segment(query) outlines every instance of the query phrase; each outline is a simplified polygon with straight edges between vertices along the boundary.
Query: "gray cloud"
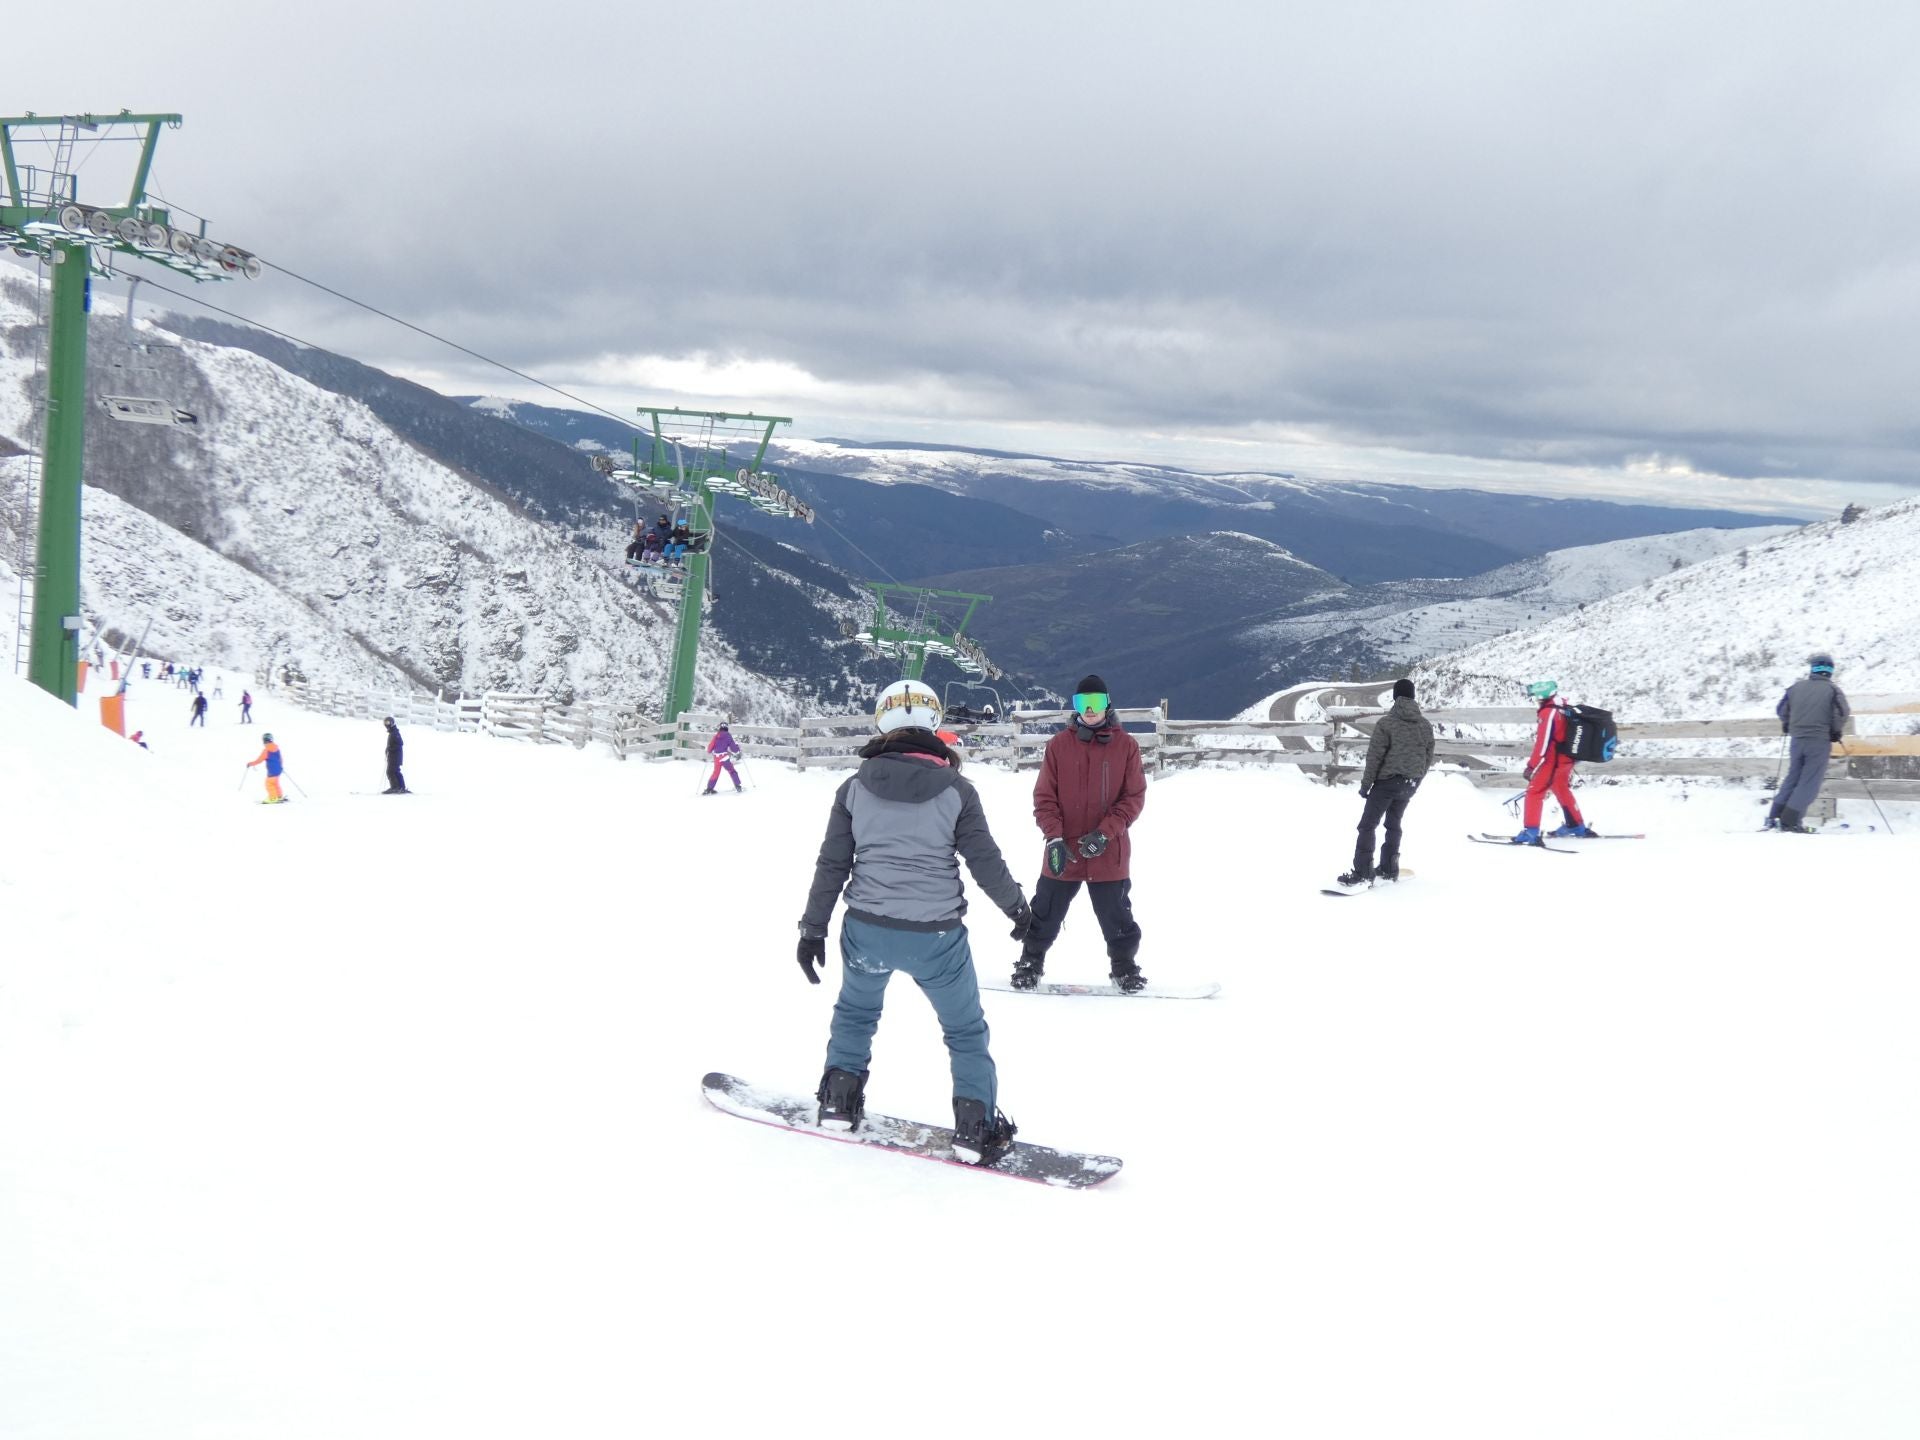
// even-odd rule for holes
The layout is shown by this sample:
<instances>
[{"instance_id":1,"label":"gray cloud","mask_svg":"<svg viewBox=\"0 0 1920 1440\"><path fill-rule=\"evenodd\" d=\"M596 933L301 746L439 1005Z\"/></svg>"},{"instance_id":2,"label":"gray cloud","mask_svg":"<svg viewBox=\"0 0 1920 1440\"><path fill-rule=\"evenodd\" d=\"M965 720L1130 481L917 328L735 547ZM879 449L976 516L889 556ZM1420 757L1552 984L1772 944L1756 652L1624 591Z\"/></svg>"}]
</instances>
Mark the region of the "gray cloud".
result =
<instances>
[{"instance_id":1,"label":"gray cloud","mask_svg":"<svg viewBox=\"0 0 1920 1440\"><path fill-rule=\"evenodd\" d=\"M1653 454L1733 477L1809 476L1918 488L1911 401L1920 318L1920 93L1909 77L1920 17L1885 5L1611 5L1584 12L1536 5L968 4L471 5L438 20L351 0L314 21L266 12L92 54L85 97L29 80L28 108L168 105L190 122L161 142L160 186L266 256L549 378L589 377L606 357L696 354L787 362L834 386L943 388L958 441L971 420L1216 432L1254 423L1318 436L1325 444L1603 469ZM376 363L448 368L447 354L281 279L209 297ZM18 54L55 44L50 15L9 21ZM151 12L114 0L92 11L107 30Z\"/></svg>"}]
</instances>

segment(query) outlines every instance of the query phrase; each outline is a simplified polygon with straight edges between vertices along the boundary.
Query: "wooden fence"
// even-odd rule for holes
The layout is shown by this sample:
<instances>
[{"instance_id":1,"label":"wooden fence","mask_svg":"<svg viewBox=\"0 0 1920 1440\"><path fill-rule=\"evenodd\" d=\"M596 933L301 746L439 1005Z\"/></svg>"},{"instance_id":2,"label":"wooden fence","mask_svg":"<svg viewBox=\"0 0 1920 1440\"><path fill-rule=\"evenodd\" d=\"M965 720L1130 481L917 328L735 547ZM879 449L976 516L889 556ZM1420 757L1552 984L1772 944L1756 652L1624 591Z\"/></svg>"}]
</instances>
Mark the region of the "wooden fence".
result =
<instances>
[{"instance_id":1,"label":"wooden fence","mask_svg":"<svg viewBox=\"0 0 1920 1440\"><path fill-rule=\"evenodd\" d=\"M280 687L296 704L325 713L371 719L392 714L401 724L548 744L605 744L619 758L667 759L703 753L722 715L690 711L674 723L658 723L632 707L591 700L563 706L538 695L498 692L449 698L293 684ZM1116 718L1134 734L1151 771L1210 765L1285 765L1308 771L1330 784L1359 774L1379 708L1328 704L1317 721L1173 721L1162 706L1116 709ZM1771 717L1620 723L1621 758L1582 770L1588 780L1672 776L1771 780L1780 770L1779 722ZM1881 732L1910 715L1920 729L1920 695L1857 696L1848 736L1833 749L1838 764L1825 787L1829 796L1920 799L1920 733L1853 733L1862 719ZM1437 728L1436 770L1463 774L1477 785L1518 789L1536 715L1529 707L1443 709L1426 712ZM809 716L790 726L738 723L729 727L745 758L791 765L800 770L852 768L874 733L870 714ZM1066 710L1021 710L989 723L954 722L970 760L1018 770L1037 768L1046 742L1072 715ZM1326 687L1341 698L1366 686Z\"/></svg>"}]
</instances>

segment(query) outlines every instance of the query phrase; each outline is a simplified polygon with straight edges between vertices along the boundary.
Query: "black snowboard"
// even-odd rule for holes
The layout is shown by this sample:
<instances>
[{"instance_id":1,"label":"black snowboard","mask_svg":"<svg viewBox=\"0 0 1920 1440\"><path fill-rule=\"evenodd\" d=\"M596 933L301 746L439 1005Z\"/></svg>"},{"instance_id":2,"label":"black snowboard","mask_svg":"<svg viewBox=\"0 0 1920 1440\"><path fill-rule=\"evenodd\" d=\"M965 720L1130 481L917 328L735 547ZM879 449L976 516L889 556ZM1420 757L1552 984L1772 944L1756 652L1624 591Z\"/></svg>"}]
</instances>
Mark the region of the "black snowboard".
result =
<instances>
[{"instance_id":1,"label":"black snowboard","mask_svg":"<svg viewBox=\"0 0 1920 1440\"><path fill-rule=\"evenodd\" d=\"M704 1076L703 1089L708 1102L726 1113L803 1134L893 1151L973 1170L980 1170L1060 1187L1085 1188L1103 1183L1119 1172L1123 1161L1113 1157L1067 1152L1016 1140L1010 1150L992 1165L971 1166L953 1156L951 1129L867 1112L858 1129L850 1132L824 1130L817 1124L818 1102L813 1097L760 1089L730 1075L715 1071Z\"/></svg>"}]
</instances>

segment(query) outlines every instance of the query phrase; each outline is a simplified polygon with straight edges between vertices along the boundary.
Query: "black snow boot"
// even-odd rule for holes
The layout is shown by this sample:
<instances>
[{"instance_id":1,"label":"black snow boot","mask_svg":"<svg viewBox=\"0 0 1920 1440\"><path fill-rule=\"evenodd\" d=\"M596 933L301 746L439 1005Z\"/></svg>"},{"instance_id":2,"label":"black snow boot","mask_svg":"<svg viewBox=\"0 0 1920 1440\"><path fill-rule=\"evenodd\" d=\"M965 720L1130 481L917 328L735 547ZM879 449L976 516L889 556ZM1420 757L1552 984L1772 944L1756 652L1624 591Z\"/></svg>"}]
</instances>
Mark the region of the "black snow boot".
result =
<instances>
[{"instance_id":1,"label":"black snow boot","mask_svg":"<svg viewBox=\"0 0 1920 1440\"><path fill-rule=\"evenodd\" d=\"M1779 829L1785 833L1807 834L1812 832L1802 824L1801 812L1788 808L1783 808L1779 815Z\"/></svg>"},{"instance_id":2,"label":"black snow boot","mask_svg":"<svg viewBox=\"0 0 1920 1440\"><path fill-rule=\"evenodd\" d=\"M953 1102L955 1122L952 1146L956 1158L969 1165L990 1165L1000 1159L1012 1145L1017 1126L996 1108L990 1118L985 1103L977 1099L956 1096Z\"/></svg>"},{"instance_id":3,"label":"black snow boot","mask_svg":"<svg viewBox=\"0 0 1920 1440\"><path fill-rule=\"evenodd\" d=\"M1356 867L1336 877L1335 885L1341 890L1352 893L1369 889L1374 876Z\"/></svg>"},{"instance_id":4,"label":"black snow boot","mask_svg":"<svg viewBox=\"0 0 1920 1440\"><path fill-rule=\"evenodd\" d=\"M1032 990L1042 978L1044 967L1044 953L1037 953L1024 950L1015 965L1011 979L1012 986L1017 990Z\"/></svg>"},{"instance_id":5,"label":"black snow boot","mask_svg":"<svg viewBox=\"0 0 1920 1440\"><path fill-rule=\"evenodd\" d=\"M817 1093L819 1103L819 1123L822 1129L845 1131L855 1130L863 1117L865 1075L830 1067L824 1075Z\"/></svg>"}]
</instances>

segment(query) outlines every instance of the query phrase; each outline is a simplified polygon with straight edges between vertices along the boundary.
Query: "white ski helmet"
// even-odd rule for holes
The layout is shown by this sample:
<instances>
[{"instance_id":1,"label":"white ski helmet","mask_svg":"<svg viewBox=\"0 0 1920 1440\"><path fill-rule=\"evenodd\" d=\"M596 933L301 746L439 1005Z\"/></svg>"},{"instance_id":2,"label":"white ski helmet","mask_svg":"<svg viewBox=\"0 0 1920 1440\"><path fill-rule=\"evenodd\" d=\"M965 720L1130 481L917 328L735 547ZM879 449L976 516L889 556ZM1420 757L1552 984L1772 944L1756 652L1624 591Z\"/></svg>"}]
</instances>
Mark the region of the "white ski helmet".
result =
<instances>
[{"instance_id":1,"label":"white ski helmet","mask_svg":"<svg viewBox=\"0 0 1920 1440\"><path fill-rule=\"evenodd\" d=\"M878 694L875 706L875 720L878 731L887 732L901 728L937 729L942 717L942 707L939 699L923 681L903 680L889 685Z\"/></svg>"}]
</instances>

